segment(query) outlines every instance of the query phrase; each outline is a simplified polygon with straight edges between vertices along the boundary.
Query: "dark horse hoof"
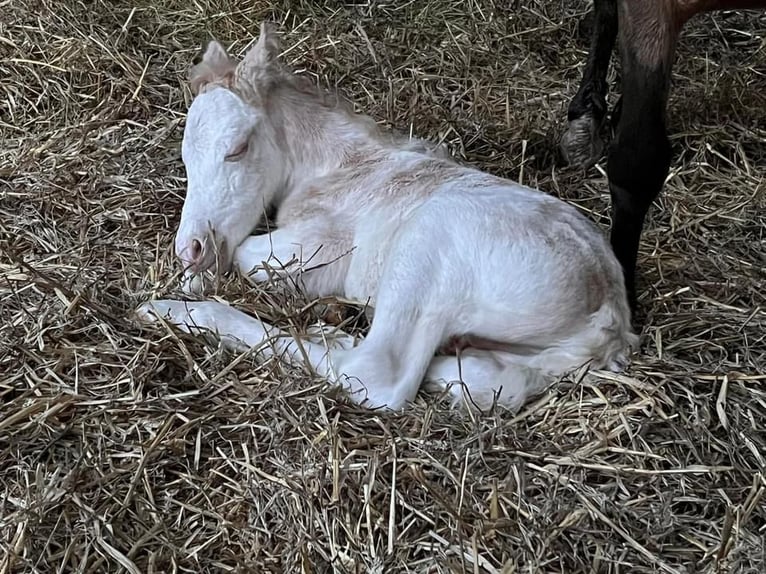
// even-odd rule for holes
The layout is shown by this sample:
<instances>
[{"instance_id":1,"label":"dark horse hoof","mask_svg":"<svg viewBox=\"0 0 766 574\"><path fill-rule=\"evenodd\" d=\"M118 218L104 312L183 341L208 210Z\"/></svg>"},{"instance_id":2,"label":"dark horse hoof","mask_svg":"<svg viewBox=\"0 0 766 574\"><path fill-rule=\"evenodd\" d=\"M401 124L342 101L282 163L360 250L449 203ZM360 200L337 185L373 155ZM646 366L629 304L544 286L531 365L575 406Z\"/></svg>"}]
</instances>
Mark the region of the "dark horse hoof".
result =
<instances>
[{"instance_id":1,"label":"dark horse hoof","mask_svg":"<svg viewBox=\"0 0 766 574\"><path fill-rule=\"evenodd\" d=\"M572 166L587 168L596 163L600 158L604 148L604 143L599 134L599 126L593 117L591 113L586 113L580 117L570 121L568 128L561 138L560 147L565 161Z\"/></svg>"}]
</instances>

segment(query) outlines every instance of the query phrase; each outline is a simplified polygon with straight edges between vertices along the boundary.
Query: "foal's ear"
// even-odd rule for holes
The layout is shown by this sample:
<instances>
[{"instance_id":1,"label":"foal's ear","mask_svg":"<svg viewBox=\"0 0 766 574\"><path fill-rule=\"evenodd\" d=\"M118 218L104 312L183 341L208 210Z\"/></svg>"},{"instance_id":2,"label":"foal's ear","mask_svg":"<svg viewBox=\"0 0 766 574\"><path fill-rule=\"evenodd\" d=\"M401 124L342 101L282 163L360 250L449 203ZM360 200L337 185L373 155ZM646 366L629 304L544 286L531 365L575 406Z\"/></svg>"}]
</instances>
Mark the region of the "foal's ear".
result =
<instances>
[{"instance_id":1,"label":"foal's ear","mask_svg":"<svg viewBox=\"0 0 766 574\"><path fill-rule=\"evenodd\" d=\"M264 87L278 67L277 61L280 50L278 34L274 25L264 21L260 27L260 34L257 42L246 54L244 58L237 67L237 76L246 81L254 88Z\"/></svg>"},{"instance_id":2,"label":"foal's ear","mask_svg":"<svg viewBox=\"0 0 766 574\"><path fill-rule=\"evenodd\" d=\"M234 76L235 66L229 57L224 47L214 39L208 45L203 55L202 60L191 68L189 78L192 92L196 95L202 91L206 85L215 82L225 84L230 84Z\"/></svg>"}]
</instances>

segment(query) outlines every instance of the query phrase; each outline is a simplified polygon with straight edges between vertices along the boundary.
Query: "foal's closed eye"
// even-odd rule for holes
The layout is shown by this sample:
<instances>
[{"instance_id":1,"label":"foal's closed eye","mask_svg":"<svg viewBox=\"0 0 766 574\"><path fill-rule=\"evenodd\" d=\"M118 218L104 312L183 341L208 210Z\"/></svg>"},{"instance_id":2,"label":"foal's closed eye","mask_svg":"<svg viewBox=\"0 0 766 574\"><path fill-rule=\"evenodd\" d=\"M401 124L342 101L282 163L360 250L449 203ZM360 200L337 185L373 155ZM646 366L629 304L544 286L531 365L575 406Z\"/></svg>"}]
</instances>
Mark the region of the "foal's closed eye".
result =
<instances>
[{"instance_id":1,"label":"foal's closed eye","mask_svg":"<svg viewBox=\"0 0 766 574\"><path fill-rule=\"evenodd\" d=\"M224 157L224 161L229 162L235 162L240 160L244 157L248 150L249 146L249 139L247 139L236 147Z\"/></svg>"}]
</instances>

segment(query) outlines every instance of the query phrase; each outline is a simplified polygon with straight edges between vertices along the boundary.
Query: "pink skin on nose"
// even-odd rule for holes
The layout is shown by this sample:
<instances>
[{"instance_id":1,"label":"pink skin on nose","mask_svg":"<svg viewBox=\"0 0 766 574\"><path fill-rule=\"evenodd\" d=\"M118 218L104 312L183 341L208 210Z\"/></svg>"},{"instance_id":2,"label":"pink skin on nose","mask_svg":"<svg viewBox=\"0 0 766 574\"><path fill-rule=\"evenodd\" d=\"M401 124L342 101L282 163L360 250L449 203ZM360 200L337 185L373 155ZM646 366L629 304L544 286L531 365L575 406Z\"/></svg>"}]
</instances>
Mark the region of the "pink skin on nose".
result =
<instances>
[{"instance_id":1,"label":"pink skin on nose","mask_svg":"<svg viewBox=\"0 0 766 574\"><path fill-rule=\"evenodd\" d=\"M203 271L204 255L204 242L196 238L184 238L178 237L176 243L176 255L183 262L184 267L193 272L198 272Z\"/></svg>"},{"instance_id":2,"label":"pink skin on nose","mask_svg":"<svg viewBox=\"0 0 766 574\"><path fill-rule=\"evenodd\" d=\"M215 234L182 233L177 235L175 244L176 254L184 266L185 272L195 274L204 272L215 267L224 273L228 268L231 255L226 250L227 241L223 238L216 240Z\"/></svg>"}]
</instances>

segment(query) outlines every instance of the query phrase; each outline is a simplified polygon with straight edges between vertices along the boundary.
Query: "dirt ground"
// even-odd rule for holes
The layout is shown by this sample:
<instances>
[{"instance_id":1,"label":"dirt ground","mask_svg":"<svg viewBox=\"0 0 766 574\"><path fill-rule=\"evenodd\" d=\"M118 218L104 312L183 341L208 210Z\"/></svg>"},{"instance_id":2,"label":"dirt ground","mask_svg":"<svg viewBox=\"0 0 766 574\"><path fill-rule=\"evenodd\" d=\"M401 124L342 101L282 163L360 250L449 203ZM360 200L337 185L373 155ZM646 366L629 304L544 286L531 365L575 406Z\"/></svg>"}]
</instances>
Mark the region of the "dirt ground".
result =
<instances>
[{"instance_id":1,"label":"dirt ground","mask_svg":"<svg viewBox=\"0 0 766 574\"><path fill-rule=\"evenodd\" d=\"M674 160L664 193L653 208L640 249L640 303L644 316L641 350L626 373L592 381L569 376L515 416L500 409L478 416L454 410L427 393L403 414L368 413L301 370L160 329L142 329L131 320L131 310L148 298L178 294L172 241L185 193L180 144L190 94L185 80L189 65L212 35L241 56L265 18L281 24L285 57L297 71L345 94L380 123L446 143L458 159L539 188L574 203L607 231L610 202L603 161L588 171L562 166L556 148L587 52L586 1L509 0L328 2L3 0L0 8L0 573L30 572L333 572L760 573L766 571L766 179L766 15L757 13L720 13L695 18L680 42L669 111ZM300 331L317 318L318 308L299 293L254 292L234 278L220 288L226 300Z\"/></svg>"}]
</instances>

